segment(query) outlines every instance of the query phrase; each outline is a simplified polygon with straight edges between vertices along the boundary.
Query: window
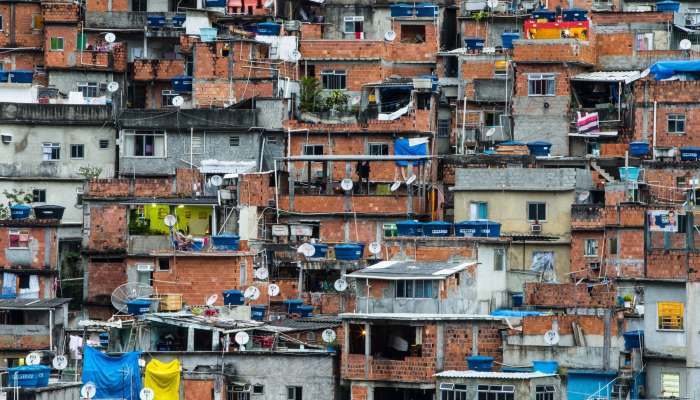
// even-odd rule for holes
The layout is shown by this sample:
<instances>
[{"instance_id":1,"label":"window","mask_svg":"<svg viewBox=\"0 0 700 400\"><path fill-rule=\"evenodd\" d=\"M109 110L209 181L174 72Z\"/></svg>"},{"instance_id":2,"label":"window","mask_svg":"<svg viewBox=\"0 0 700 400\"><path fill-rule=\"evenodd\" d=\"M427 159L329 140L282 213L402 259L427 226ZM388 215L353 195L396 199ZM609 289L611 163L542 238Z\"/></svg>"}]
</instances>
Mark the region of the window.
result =
<instances>
[{"instance_id":1,"label":"window","mask_svg":"<svg viewBox=\"0 0 700 400\"><path fill-rule=\"evenodd\" d=\"M227 387L227 400L250 400L250 390L243 385L229 384Z\"/></svg>"},{"instance_id":2,"label":"window","mask_svg":"<svg viewBox=\"0 0 700 400\"><path fill-rule=\"evenodd\" d=\"M64 49L64 38L62 37L51 37L50 40L50 50L53 51L63 51Z\"/></svg>"},{"instance_id":3,"label":"window","mask_svg":"<svg viewBox=\"0 0 700 400\"><path fill-rule=\"evenodd\" d=\"M467 386L462 384L442 383L440 385L440 400L467 400Z\"/></svg>"},{"instance_id":4,"label":"window","mask_svg":"<svg viewBox=\"0 0 700 400\"><path fill-rule=\"evenodd\" d=\"M683 330L684 304L680 302L657 302L658 318L658 330Z\"/></svg>"},{"instance_id":5,"label":"window","mask_svg":"<svg viewBox=\"0 0 700 400\"><path fill-rule=\"evenodd\" d=\"M686 186L687 184L687 177L685 176L680 176L676 177L676 187L682 188Z\"/></svg>"},{"instance_id":6,"label":"window","mask_svg":"<svg viewBox=\"0 0 700 400\"><path fill-rule=\"evenodd\" d=\"M555 388L553 385L537 385L535 389L536 395L536 396L535 400L554 400Z\"/></svg>"},{"instance_id":7,"label":"window","mask_svg":"<svg viewBox=\"0 0 700 400\"><path fill-rule=\"evenodd\" d=\"M33 189L32 194L32 202L35 202L42 203L46 202L46 190L44 189Z\"/></svg>"},{"instance_id":8,"label":"window","mask_svg":"<svg viewBox=\"0 0 700 400\"><path fill-rule=\"evenodd\" d=\"M617 255L618 251L618 242L616 237L612 237L608 239L608 244L609 254L612 255Z\"/></svg>"},{"instance_id":9,"label":"window","mask_svg":"<svg viewBox=\"0 0 700 400\"><path fill-rule=\"evenodd\" d=\"M238 136L230 136L229 139L229 143L230 147L236 147L240 145L240 137Z\"/></svg>"},{"instance_id":10,"label":"window","mask_svg":"<svg viewBox=\"0 0 700 400\"><path fill-rule=\"evenodd\" d=\"M270 145L274 145L278 144L278 141L276 136L268 136L267 139L267 143Z\"/></svg>"},{"instance_id":11,"label":"window","mask_svg":"<svg viewBox=\"0 0 700 400\"><path fill-rule=\"evenodd\" d=\"M48 143L43 143L43 161L54 161L60 159L60 143L50 143L46 142Z\"/></svg>"},{"instance_id":12,"label":"window","mask_svg":"<svg viewBox=\"0 0 700 400\"><path fill-rule=\"evenodd\" d=\"M169 258L159 258L158 261L158 271L167 272L171 271L170 270Z\"/></svg>"},{"instance_id":13,"label":"window","mask_svg":"<svg viewBox=\"0 0 700 400\"><path fill-rule=\"evenodd\" d=\"M239 275L240 285L242 286L246 284L247 284L247 263L244 259L240 262L239 271Z\"/></svg>"},{"instance_id":14,"label":"window","mask_svg":"<svg viewBox=\"0 0 700 400\"><path fill-rule=\"evenodd\" d=\"M665 398L676 398L680 397L680 373L672 373L662 372L661 377L661 396Z\"/></svg>"},{"instance_id":15,"label":"window","mask_svg":"<svg viewBox=\"0 0 700 400\"><path fill-rule=\"evenodd\" d=\"M304 145L303 150L303 155L323 155L324 153L323 145Z\"/></svg>"},{"instance_id":16,"label":"window","mask_svg":"<svg viewBox=\"0 0 700 400\"><path fill-rule=\"evenodd\" d=\"M39 30L43 28L44 24L43 18L41 14L33 14L32 17L32 29Z\"/></svg>"},{"instance_id":17,"label":"window","mask_svg":"<svg viewBox=\"0 0 700 400\"><path fill-rule=\"evenodd\" d=\"M20 275L19 277L18 275L19 281L19 289L30 289L31 286L30 281L30 276L26 276Z\"/></svg>"},{"instance_id":18,"label":"window","mask_svg":"<svg viewBox=\"0 0 700 400\"><path fill-rule=\"evenodd\" d=\"M264 386L262 385L254 385L252 389L253 389L253 394L264 394Z\"/></svg>"},{"instance_id":19,"label":"window","mask_svg":"<svg viewBox=\"0 0 700 400\"><path fill-rule=\"evenodd\" d=\"M507 76L508 70L508 65L507 61L503 60L498 60L500 61L495 61L494 68L494 76L499 77Z\"/></svg>"},{"instance_id":20,"label":"window","mask_svg":"<svg viewBox=\"0 0 700 400\"><path fill-rule=\"evenodd\" d=\"M451 127L451 123L450 119L438 119L438 129L437 136L440 137L446 138L450 136Z\"/></svg>"},{"instance_id":21,"label":"window","mask_svg":"<svg viewBox=\"0 0 700 400\"><path fill-rule=\"evenodd\" d=\"M71 158L74 159L83 159L84 157L84 145L82 144L71 144L70 146Z\"/></svg>"},{"instance_id":22,"label":"window","mask_svg":"<svg viewBox=\"0 0 700 400\"><path fill-rule=\"evenodd\" d=\"M598 254L598 240L596 239L585 239L584 244L584 256L597 256Z\"/></svg>"},{"instance_id":23,"label":"window","mask_svg":"<svg viewBox=\"0 0 700 400\"><path fill-rule=\"evenodd\" d=\"M514 385L477 385L477 400L514 400Z\"/></svg>"},{"instance_id":24,"label":"window","mask_svg":"<svg viewBox=\"0 0 700 400\"><path fill-rule=\"evenodd\" d=\"M302 400L302 387L298 386L288 386L287 389L287 400Z\"/></svg>"},{"instance_id":25,"label":"window","mask_svg":"<svg viewBox=\"0 0 700 400\"><path fill-rule=\"evenodd\" d=\"M166 107L173 106L173 99L179 94L175 91L171 90L162 90L161 93L161 105L162 107Z\"/></svg>"},{"instance_id":26,"label":"window","mask_svg":"<svg viewBox=\"0 0 700 400\"><path fill-rule=\"evenodd\" d=\"M536 221L540 222L546 220L546 203L540 202L532 202L527 204L528 216L528 221Z\"/></svg>"},{"instance_id":27,"label":"window","mask_svg":"<svg viewBox=\"0 0 700 400\"><path fill-rule=\"evenodd\" d=\"M343 70L326 70L321 72L322 88L326 90L346 90L346 72Z\"/></svg>"},{"instance_id":28,"label":"window","mask_svg":"<svg viewBox=\"0 0 700 400\"><path fill-rule=\"evenodd\" d=\"M98 84L95 82L82 82L77 84L78 91L80 91L85 98L93 98L98 96Z\"/></svg>"},{"instance_id":29,"label":"window","mask_svg":"<svg viewBox=\"0 0 700 400\"><path fill-rule=\"evenodd\" d=\"M0 15L0 31L4 31L4 19L2 15Z\"/></svg>"},{"instance_id":30,"label":"window","mask_svg":"<svg viewBox=\"0 0 700 400\"><path fill-rule=\"evenodd\" d=\"M105 139L101 139L100 141L99 139L99 148L102 149L108 149L109 147L109 140Z\"/></svg>"},{"instance_id":31,"label":"window","mask_svg":"<svg viewBox=\"0 0 700 400\"><path fill-rule=\"evenodd\" d=\"M192 133L191 138L191 146L190 150L192 154L203 154L205 150L205 134L203 131L198 133Z\"/></svg>"},{"instance_id":32,"label":"window","mask_svg":"<svg viewBox=\"0 0 700 400\"><path fill-rule=\"evenodd\" d=\"M528 74L528 96L555 96L555 79L554 74Z\"/></svg>"},{"instance_id":33,"label":"window","mask_svg":"<svg viewBox=\"0 0 700 400\"><path fill-rule=\"evenodd\" d=\"M679 134L685 133L685 121L686 119L685 114L668 114L667 119L667 129L668 133L672 133Z\"/></svg>"},{"instance_id":34,"label":"window","mask_svg":"<svg viewBox=\"0 0 700 400\"><path fill-rule=\"evenodd\" d=\"M500 127L501 125L501 116L504 114L501 112L485 112L484 115L484 126L487 127Z\"/></svg>"},{"instance_id":35,"label":"window","mask_svg":"<svg viewBox=\"0 0 700 400\"><path fill-rule=\"evenodd\" d=\"M488 219L488 202L470 202L470 220Z\"/></svg>"},{"instance_id":36,"label":"window","mask_svg":"<svg viewBox=\"0 0 700 400\"><path fill-rule=\"evenodd\" d=\"M161 131L138 131L129 130L124 131L125 137L125 155L128 157L165 157L165 132Z\"/></svg>"},{"instance_id":37,"label":"window","mask_svg":"<svg viewBox=\"0 0 700 400\"><path fill-rule=\"evenodd\" d=\"M402 24L400 27L400 41L403 43L424 43L426 38L426 29L425 25L414 25Z\"/></svg>"},{"instance_id":38,"label":"window","mask_svg":"<svg viewBox=\"0 0 700 400\"><path fill-rule=\"evenodd\" d=\"M356 39L363 39L364 37L363 30L364 16L345 16L344 19L344 33L351 35Z\"/></svg>"},{"instance_id":39,"label":"window","mask_svg":"<svg viewBox=\"0 0 700 400\"><path fill-rule=\"evenodd\" d=\"M385 143L369 143L369 155L389 155L389 145Z\"/></svg>"},{"instance_id":40,"label":"window","mask_svg":"<svg viewBox=\"0 0 700 400\"><path fill-rule=\"evenodd\" d=\"M437 291L433 288L434 282L431 280L397 280L395 283L395 298L433 298Z\"/></svg>"},{"instance_id":41,"label":"window","mask_svg":"<svg viewBox=\"0 0 700 400\"><path fill-rule=\"evenodd\" d=\"M643 33L636 33L636 50L654 50L654 36L653 32L647 32Z\"/></svg>"},{"instance_id":42,"label":"window","mask_svg":"<svg viewBox=\"0 0 700 400\"><path fill-rule=\"evenodd\" d=\"M506 269L506 259L507 261L506 253L506 249L502 248L496 248L498 249L494 249L494 271L505 271Z\"/></svg>"},{"instance_id":43,"label":"window","mask_svg":"<svg viewBox=\"0 0 700 400\"><path fill-rule=\"evenodd\" d=\"M29 230L10 229L9 232L9 238L10 248L28 248L29 238Z\"/></svg>"}]
</instances>

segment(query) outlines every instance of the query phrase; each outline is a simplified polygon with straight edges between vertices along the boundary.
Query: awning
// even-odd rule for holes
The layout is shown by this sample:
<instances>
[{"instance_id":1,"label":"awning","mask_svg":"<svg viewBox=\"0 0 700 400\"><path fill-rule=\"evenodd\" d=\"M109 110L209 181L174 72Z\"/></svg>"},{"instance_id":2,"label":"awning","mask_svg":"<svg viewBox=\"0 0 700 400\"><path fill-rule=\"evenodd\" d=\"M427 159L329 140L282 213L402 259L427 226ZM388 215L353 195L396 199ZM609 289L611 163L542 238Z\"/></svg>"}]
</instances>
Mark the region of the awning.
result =
<instances>
[{"instance_id":1,"label":"awning","mask_svg":"<svg viewBox=\"0 0 700 400\"><path fill-rule=\"evenodd\" d=\"M208 160L203 160L199 169L202 174L240 174L254 171L256 168L256 161L223 161L210 159Z\"/></svg>"},{"instance_id":2,"label":"awning","mask_svg":"<svg viewBox=\"0 0 700 400\"><path fill-rule=\"evenodd\" d=\"M607 82L623 82L627 84L633 82L641 77L640 71L597 71L595 72L589 72L576 75L569 79L573 81Z\"/></svg>"}]
</instances>

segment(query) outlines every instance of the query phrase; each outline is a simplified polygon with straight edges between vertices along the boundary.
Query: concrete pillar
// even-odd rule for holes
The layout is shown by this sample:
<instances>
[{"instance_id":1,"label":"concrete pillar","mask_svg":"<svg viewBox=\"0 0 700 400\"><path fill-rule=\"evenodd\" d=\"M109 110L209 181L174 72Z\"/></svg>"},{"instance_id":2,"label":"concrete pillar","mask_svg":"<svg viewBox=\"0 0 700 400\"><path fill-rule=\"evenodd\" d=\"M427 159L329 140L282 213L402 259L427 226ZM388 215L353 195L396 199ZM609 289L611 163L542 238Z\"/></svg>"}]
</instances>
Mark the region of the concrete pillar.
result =
<instances>
[{"instance_id":1,"label":"concrete pillar","mask_svg":"<svg viewBox=\"0 0 700 400\"><path fill-rule=\"evenodd\" d=\"M609 308L604 311L604 331L603 354L603 358L602 363L604 371L610 369L611 334L612 312Z\"/></svg>"},{"instance_id":2,"label":"concrete pillar","mask_svg":"<svg viewBox=\"0 0 700 400\"><path fill-rule=\"evenodd\" d=\"M439 323L435 326L436 332L436 345L435 343L436 349L436 370L441 372L444 368L444 345L445 347L444 340L444 324ZM428 330L428 327L424 328Z\"/></svg>"},{"instance_id":3,"label":"concrete pillar","mask_svg":"<svg viewBox=\"0 0 700 400\"><path fill-rule=\"evenodd\" d=\"M477 355L479 354L478 347L478 335L479 333L478 324L474 322L473 321L471 326L472 342L472 356Z\"/></svg>"},{"instance_id":4,"label":"concrete pillar","mask_svg":"<svg viewBox=\"0 0 700 400\"><path fill-rule=\"evenodd\" d=\"M687 386L688 393L681 393L681 396L694 399L700 398L700 386L692 383L700 382L700 282L686 282L686 308L684 318L685 318L686 344L686 361L687 381L689 384Z\"/></svg>"},{"instance_id":5,"label":"concrete pillar","mask_svg":"<svg viewBox=\"0 0 700 400\"><path fill-rule=\"evenodd\" d=\"M365 323L365 333L364 337L365 341L365 378L369 380L369 358L371 355L371 326L369 323Z\"/></svg>"},{"instance_id":6,"label":"concrete pillar","mask_svg":"<svg viewBox=\"0 0 700 400\"><path fill-rule=\"evenodd\" d=\"M194 351L194 344L195 332L193 327L189 327L188 329L187 342L187 351L189 352Z\"/></svg>"},{"instance_id":7,"label":"concrete pillar","mask_svg":"<svg viewBox=\"0 0 700 400\"><path fill-rule=\"evenodd\" d=\"M212 351L216 351L220 350L220 332L218 331L212 331Z\"/></svg>"}]
</instances>

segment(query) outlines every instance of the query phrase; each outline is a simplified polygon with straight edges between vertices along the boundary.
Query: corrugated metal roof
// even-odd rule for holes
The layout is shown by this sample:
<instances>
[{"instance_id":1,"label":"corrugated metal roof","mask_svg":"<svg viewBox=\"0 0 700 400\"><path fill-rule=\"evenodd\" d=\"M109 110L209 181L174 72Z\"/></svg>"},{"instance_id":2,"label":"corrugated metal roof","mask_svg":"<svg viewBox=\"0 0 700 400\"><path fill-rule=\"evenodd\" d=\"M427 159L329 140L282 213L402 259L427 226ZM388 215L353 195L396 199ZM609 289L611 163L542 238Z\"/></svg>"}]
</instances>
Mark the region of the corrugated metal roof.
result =
<instances>
[{"instance_id":1,"label":"corrugated metal roof","mask_svg":"<svg viewBox=\"0 0 700 400\"><path fill-rule=\"evenodd\" d=\"M537 378L556 376L555 374L548 374L540 372L496 372L476 371L472 370L462 371L448 370L435 374L436 377L447 378L458 378L495 379L518 380L525 380Z\"/></svg>"},{"instance_id":2,"label":"corrugated metal roof","mask_svg":"<svg viewBox=\"0 0 700 400\"><path fill-rule=\"evenodd\" d=\"M344 320L389 320L412 321L506 321L506 317L493 316L485 314L439 314L403 313L343 313L338 316Z\"/></svg>"},{"instance_id":3,"label":"corrugated metal roof","mask_svg":"<svg viewBox=\"0 0 700 400\"><path fill-rule=\"evenodd\" d=\"M17 298L15 299L0 299L0 309L50 309L59 307L70 302L70 298L39 299L21 299Z\"/></svg>"},{"instance_id":4,"label":"corrugated metal roof","mask_svg":"<svg viewBox=\"0 0 700 400\"><path fill-rule=\"evenodd\" d=\"M434 280L442 280L463 270L477 262L473 261L458 263L414 261L383 261L363 269L346 275L353 278L388 280L407 279Z\"/></svg>"},{"instance_id":5,"label":"corrugated metal roof","mask_svg":"<svg viewBox=\"0 0 700 400\"><path fill-rule=\"evenodd\" d=\"M640 71L597 71L595 72L582 73L574 76L570 80L582 81L609 82L622 82L629 83L640 78Z\"/></svg>"}]
</instances>

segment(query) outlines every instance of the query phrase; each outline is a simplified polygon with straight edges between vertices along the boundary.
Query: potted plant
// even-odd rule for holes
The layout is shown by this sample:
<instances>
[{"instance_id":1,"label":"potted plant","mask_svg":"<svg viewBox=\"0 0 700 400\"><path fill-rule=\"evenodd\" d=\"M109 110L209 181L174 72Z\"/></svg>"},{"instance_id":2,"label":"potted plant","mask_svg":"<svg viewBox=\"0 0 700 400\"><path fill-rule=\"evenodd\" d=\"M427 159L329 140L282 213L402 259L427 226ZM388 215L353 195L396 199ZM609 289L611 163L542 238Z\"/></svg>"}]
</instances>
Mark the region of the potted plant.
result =
<instances>
[{"instance_id":1,"label":"potted plant","mask_svg":"<svg viewBox=\"0 0 700 400\"><path fill-rule=\"evenodd\" d=\"M4 190L3 193L9 202L10 214L12 219L24 219L29 217L31 212L31 206L27 205L33 201L33 194L28 193L21 189L12 189L12 191Z\"/></svg>"},{"instance_id":2,"label":"potted plant","mask_svg":"<svg viewBox=\"0 0 700 400\"><path fill-rule=\"evenodd\" d=\"M629 294L627 294L623 296L624 303L624 307L627 308L631 308L632 306L633 296Z\"/></svg>"}]
</instances>

